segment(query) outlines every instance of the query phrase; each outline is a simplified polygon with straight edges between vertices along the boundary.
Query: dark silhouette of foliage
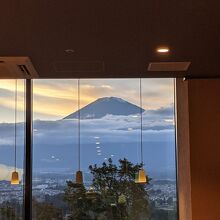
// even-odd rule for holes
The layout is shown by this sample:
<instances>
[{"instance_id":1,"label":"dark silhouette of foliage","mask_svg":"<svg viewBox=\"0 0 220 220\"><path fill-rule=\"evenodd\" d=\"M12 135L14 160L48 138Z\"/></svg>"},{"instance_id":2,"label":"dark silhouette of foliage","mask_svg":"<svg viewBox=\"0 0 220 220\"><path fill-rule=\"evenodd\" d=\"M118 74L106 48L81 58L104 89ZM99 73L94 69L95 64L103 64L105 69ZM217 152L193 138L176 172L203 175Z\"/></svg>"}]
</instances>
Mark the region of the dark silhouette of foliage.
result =
<instances>
[{"instance_id":1,"label":"dark silhouette of foliage","mask_svg":"<svg viewBox=\"0 0 220 220\"><path fill-rule=\"evenodd\" d=\"M6 205L6 206L0 208L0 219L3 220L10 220L8 219L13 220L20 220L19 216L18 218L17 216L14 208L10 206Z\"/></svg>"},{"instance_id":2,"label":"dark silhouette of foliage","mask_svg":"<svg viewBox=\"0 0 220 220\"><path fill-rule=\"evenodd\" d=\"M0 219L3 220L21 220L21 216L22 214L21 212L22 208L20 204L14 200L10 201L12 202L3 202L0 207Z\"/></svg>"},{"instance_id":3,"label":"dark silhouette of foliage","mask_svg":"<svg viewBox=\"0 0 220 220\"><path fill-rule=\"evenodd\" d=\"M33 206L33 219L36 220L63 220L62 215L62 213L60 209L56 207L51 203L41 202L36 201L38 200L33 200L32 204Z\"/></svg>"},{"instance_id":4,"label":"dark silhouette of foliage","mask_svg":"<svg viewBox=\"0 0 220 220\"><path fill-rule=\"evenodd\" d=\"M120 160L118 166L114 164L111 158L110 158L107 163L105 162L100 166L90 164L89 169L93 177L92 184L92 189L88 190L82 185L79 185L71 181L67 181L67 187L65 190L65 201L67 201L71 209L72 213L69 219L82 220L84 219L89 220L107 220L123 220L127 219L132 220L137 220L142 218L140 217L147 217L149 212L148 205L149 207L147 189L146 191L147 184L141 184L135 183L135 173L136 175L143 164L133 164L126 159Z\"/></svg>"}]
</instances>

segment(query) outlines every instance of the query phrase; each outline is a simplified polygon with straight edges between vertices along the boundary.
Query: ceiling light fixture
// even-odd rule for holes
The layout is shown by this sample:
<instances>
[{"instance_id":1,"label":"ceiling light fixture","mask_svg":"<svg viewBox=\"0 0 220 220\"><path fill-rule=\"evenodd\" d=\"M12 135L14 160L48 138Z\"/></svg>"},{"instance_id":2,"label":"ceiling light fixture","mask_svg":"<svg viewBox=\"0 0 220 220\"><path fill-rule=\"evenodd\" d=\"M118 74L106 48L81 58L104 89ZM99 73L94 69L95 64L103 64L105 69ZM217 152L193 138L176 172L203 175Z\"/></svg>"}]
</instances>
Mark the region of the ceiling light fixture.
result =
<instances>
[{"instance_id":1,"label":"ceiling light fixture","mask_svg":"<svg viewBox=\"0 0 220 220\"><path fill-rule=\"evenodd\" d=\"M65 51L64 49L65 53L70 54L74 53L76 51L73 49L65 49Z\"/></svg>"},{"instance_id":2,"label":"ceiling light fixture","mask_svg":"<svg viewBox=\"0 0 220 220\"><path fill-rule=\"evenodd\" d=\"M14 138L15 142L14 155L15 156L14 161L14 171L12 173L11 180L11 184L14 185L18 185L19 183L19 174L16 169L17 161L17 78L15 81L15 117Z\"/></svg>"},{"instance_id":3,"label":"ceiling light fixture","mask_svg":"<svg viewBox=\"0 0 220 220\"><path fill-rule=\"evenodd\" d=\"M83 174L81 170L80 171L81 159L81 135L80 130L81 132L80 127L80 118L81 120L80 111L80 79L78 79L78 171L76 173L76 183L81 184L83 184Z\"/></svg>"},{"instance_id":4,"label":"ceiling light fixture","mask_svg":"<svg viewBox=\"0 0 220 220\"><path fill-rule=\"evenodd\" d=\"M167 47L158 47L156 51L159 53L167 53L171 50Z\"/></svg>"},{"instance_id":5,"label":"ceiling light fixture","mask_svg":"<svg viewBox=\"0 0 220 220\"><path fill-rule=\"evenodd\" d=\"M140 87L139 85L140 92L139 90L140 94L139 93L140 97L140 120L141 118L140 123L140 142L141 158L141 166L142 166L139 171L137 176L136 174L136 177L135 182L138 183L148 183L148 177L145 172L144 168L143 153L143 116L142 99L142 80L140 77Z\"/></svg>"}]
</instances>

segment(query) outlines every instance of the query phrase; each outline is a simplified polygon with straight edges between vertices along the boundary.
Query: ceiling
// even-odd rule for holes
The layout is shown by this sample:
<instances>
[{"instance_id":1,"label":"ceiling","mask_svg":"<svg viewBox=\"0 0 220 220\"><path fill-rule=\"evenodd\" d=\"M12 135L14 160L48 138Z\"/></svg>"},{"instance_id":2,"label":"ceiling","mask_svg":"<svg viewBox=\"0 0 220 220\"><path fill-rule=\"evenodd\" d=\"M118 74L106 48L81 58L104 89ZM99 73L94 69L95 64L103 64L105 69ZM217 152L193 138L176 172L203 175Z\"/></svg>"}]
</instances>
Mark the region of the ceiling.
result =
<instances>
[{"instance_id":1,"label":"ceiling","mask_svg":"<svg viewBox=\"0 0 220 220\"><path fill-rule=\"evenodd\" d=\"M186 1L168 0L129 0L125 1L111 0L79 0L24 0L18 1L9 0L1 2L0 25L0 56L29 56L40 78L63 78L118 77L181 77L187 75L191 77L220 77L220 24L219 1L192 0ZM147 67L149 62L160 62L162 61L190 61L191 65L187 72L148 72ZM161 45L169 46L171 52L167 55L159 55L154 50ZM74 53L66 53L65 49L73 49Z\"/></svg>"}]
</instances>

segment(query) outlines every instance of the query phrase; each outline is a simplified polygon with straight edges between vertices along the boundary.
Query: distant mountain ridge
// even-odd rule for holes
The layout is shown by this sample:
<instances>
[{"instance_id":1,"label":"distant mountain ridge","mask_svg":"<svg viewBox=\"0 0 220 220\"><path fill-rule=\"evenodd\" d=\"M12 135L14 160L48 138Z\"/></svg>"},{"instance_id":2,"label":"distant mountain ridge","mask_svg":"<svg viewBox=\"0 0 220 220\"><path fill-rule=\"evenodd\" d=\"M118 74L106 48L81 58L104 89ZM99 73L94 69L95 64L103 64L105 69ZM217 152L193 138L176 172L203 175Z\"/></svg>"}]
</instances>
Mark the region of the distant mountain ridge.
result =
<instances>
[{"instance_id":1,"label":"distant mountain ridge","mask_svg":"<svg viewBox=\"0 0 220 220\"><path fill-rule=\"evenodd\" d=\"M121 115L126 116L140 113L142 110L142 112L146 111L142 108L142 109L136 105L126 101L123 99L116 97L102 97L104 98L100 98L84 107L80 109L80 118L83 119L96 119L101 118L107 115ZM71 119L78 118L78 111L75 112L69 115L62 119Z\"/></svg>"}]
</instances>

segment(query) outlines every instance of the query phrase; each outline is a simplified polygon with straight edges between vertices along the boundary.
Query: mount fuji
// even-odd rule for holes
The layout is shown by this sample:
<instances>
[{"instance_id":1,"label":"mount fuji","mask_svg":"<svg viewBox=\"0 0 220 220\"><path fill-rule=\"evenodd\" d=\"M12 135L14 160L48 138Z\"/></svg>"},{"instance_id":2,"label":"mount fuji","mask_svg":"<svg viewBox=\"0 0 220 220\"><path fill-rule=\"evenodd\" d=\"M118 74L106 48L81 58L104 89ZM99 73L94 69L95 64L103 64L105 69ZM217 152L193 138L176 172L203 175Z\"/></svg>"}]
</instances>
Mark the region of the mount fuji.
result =
<instances>
[{"instance_id":1,"label":"mount fuji","mask_svg":"<svg viewBox=\"0 0 220 220\"><path fill-rule=\"evenodd\" d=\"M96 119L101 118L107 115L121 115L125 116L137 114L146 110L142 109L136 105L117 97L102 97L104 98L100 98L84 107L80 109L80 118L83 119ZM78 118L79 114L79 112L77 111L69 115L62 119L73 119Z\"/></svg>"}]
</instances>

